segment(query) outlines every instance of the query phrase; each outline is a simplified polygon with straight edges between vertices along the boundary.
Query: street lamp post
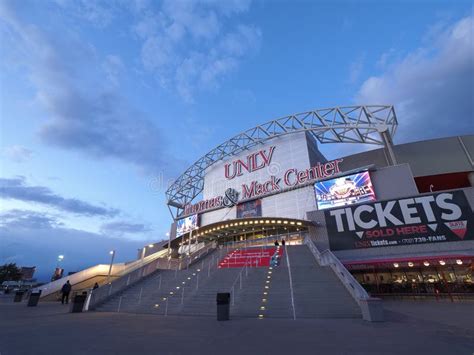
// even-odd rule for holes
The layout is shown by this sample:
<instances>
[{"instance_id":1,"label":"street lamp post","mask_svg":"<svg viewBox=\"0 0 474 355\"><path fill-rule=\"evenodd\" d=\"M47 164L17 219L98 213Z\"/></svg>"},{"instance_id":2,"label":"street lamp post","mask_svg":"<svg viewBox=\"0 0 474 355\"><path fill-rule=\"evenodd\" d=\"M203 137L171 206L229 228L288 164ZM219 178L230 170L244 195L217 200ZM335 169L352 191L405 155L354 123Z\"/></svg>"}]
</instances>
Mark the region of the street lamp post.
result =
<instances>
[{"instance_id":1,"label":"street lamp post","mask_svg":"<svg viewBox=\"0 0 474 355\"><path fill-rule=\"evenodd\" d=\"M113 264L115 256L116 251L114 250L112 250L108 253L111 255L111 259L110 263L109 268L107 279L107 284L111 283L110 282L110 278Z\"/></svg>"},{"instance_id":2,"label":"street lamp post","mask_svg":"<svg viewBox=\"0 0 474 355\"><path fill-rule=\"evenodd\" d=\"M60 265L60 262L62 262L64 258L64 255L59 255L57 259L57 265L58 269Z\"/></svg>"}]
</instances>

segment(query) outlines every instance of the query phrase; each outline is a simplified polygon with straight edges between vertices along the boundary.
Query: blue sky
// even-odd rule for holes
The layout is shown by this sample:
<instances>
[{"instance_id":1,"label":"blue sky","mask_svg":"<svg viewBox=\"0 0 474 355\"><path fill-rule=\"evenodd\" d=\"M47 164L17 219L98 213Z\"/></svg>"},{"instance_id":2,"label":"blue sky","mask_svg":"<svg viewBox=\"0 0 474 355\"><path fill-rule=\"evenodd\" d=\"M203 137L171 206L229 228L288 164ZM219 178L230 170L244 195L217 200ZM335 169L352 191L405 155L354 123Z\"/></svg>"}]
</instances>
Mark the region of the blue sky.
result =
<instances>
[{"instance_id":1,"label":"blue sky","mask_svg":"<svg viewBox=\"0 0 474 355\"><path fill-rule=\"evenodd\" d=\"M305 110L351 104L395 104L400 127L394 141L398 143L442 136L473 133L473 9L470 1L275 1L226 0L180 1L67 1L1 1L0 5L0 112L1 116L0 165L0 261L38 266L39 275L49 276L59 254L65 254L64 266L67 272L108 260L108 250L116 248L119 261L133 258L140 245L165 238L171 219L164 202L166 184L203 154L232 135L270 119ZM336 157L365 147L328 145L320 148L329 157Z\"/></svg>"}]
</instances>

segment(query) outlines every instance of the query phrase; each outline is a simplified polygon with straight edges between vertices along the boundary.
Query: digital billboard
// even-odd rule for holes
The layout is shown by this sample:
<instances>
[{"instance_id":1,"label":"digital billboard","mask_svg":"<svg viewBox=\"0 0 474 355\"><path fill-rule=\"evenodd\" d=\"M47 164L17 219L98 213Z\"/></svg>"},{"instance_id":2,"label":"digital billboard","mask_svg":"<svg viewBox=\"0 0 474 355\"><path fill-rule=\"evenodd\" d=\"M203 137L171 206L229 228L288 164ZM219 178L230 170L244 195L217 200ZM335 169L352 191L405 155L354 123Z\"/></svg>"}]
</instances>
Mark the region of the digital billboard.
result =
<instances>
[{"instance_id":1,"label":"digital billboard","mask_svg":"<svg viewBox=\"0 0 474 355\"><path fill-rule=\"evenodd\" d=\"M376 201L374 190L368 170L363 172L357 173L323 181L316 182L314 185L318 210L349 205L358 203Z\"/></svg>"},{"instance_id":2,"label":"digital billboard","mask_svg":"<svg viewBox=\"0 0 474 355\"><path fill-rule=\"evenodd\" d=\"M184 218L177 221L176 234L177 238L178 237L195 229L198 227L198 214L195 214Z\"/></svg>"},{"instance_id":3,"label":"digital billboard","mask_svg":"<svg viewBox=\"0 0 474 355\"><path fill-rule=\"evenodd\" d=\"M260 199L256 200L250 201L237 205L237 218L247 218L258 217L262 216L262 212L261 201Z\"/></svg>"}]
</instances>

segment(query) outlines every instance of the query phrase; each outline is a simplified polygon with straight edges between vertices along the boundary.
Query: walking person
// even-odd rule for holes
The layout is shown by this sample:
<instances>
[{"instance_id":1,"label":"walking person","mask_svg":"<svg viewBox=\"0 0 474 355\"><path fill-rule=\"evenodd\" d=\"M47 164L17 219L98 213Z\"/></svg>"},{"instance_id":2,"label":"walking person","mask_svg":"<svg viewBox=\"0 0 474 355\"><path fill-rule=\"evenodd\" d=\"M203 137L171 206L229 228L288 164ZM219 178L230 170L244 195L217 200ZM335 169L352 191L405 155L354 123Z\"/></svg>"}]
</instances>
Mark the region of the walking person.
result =
<instances>
[{"instance_id":1,"label":"walking person","mask_svg":"<svg viewBox=\"0 0 474 355\"><path fill-rule=\"evenodd\" d=\"M95 290L99 288L99 284L96 282L93 287L93 290Z\"/></svg>"},{"instance_id":2,"label":"walking person","mask_svg":"<svg viewBox=\"0 0 474 355\"><path fill-rule=\"evenodd\" d=\"M64 303L68 304L69 300L69 295L71 291L72 287L72 286L68 280L62 287L61 291L62 293L61 303L64 304Z\"/></svg>"}]
</instances>

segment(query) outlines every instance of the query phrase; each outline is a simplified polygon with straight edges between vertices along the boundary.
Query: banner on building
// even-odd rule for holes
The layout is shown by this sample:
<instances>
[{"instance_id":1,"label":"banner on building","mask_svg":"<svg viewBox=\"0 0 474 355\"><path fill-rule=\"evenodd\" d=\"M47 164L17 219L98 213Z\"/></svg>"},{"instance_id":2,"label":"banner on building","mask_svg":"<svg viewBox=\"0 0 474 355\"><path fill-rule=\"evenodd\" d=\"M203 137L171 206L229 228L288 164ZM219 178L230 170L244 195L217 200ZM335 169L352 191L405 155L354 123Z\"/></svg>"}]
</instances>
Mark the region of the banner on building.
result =
<instances>
[{"instance_id":1,"label":"banner on building","mask_svg":"<svg viewBox=\"0 0 474 355\"><path fill-rule=\"evenodd\" d=\"M247 218L258 217L262 216L262 212L261 201L260 199L256 200L250 201L237 205L237 218Z\"/></svg>"},{"instance_id":2,"label":"banner on building","mask_svg":"<svg viewBox=\"0 0 474 355\"><path fill-rule=\"evenodd\" d=\"M195 214L181 219L177 221L176 232L176 236L178 237L195 229L199 226L199 221L198 216L199 215Z\"/></svg>"},{"instance_id":3,"label":"banner on building","mask_svg":"<svg viewBox=\"0 0 474 355\"><path fill-rule=\"evenodd\" d=\"M329 240L331 250L339 250L406 245L472 240L474 239L474 216L463 191L459 190L435 194L416 196L408 198L364 204L324 211Z\"/></svg>"}]
</instances>

